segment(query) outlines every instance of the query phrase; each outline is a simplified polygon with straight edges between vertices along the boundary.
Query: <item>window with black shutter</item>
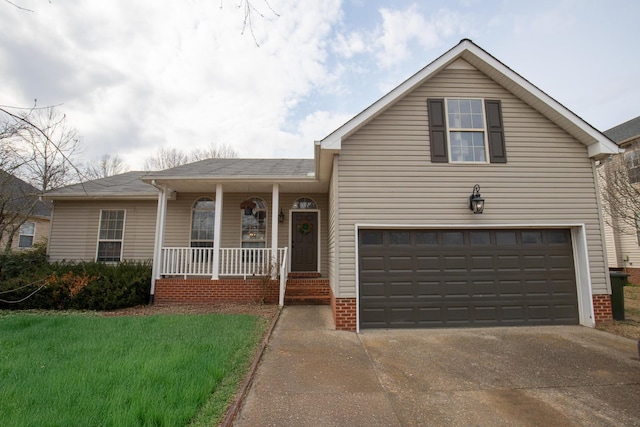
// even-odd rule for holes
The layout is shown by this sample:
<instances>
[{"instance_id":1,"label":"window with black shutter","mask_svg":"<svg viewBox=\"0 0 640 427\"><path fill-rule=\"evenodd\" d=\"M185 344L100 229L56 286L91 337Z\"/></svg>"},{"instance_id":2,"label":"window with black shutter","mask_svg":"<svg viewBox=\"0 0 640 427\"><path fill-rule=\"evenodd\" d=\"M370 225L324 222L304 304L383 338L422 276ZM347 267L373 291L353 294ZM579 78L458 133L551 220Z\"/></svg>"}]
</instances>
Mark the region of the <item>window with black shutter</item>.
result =
<instances>
[{"instance_id":1,"label":"window with black shutter","mask_svg":"<svg viewBox=\"0 0 640 427\"><path fill-rule=\"evenodd\" d=\"M506 163L506 155L501 106L500 100L486 100L470 98L427 99L429 119L429 126L431 161L435 163L449 162L454 163Z\"/></svg>"}]
</instances>

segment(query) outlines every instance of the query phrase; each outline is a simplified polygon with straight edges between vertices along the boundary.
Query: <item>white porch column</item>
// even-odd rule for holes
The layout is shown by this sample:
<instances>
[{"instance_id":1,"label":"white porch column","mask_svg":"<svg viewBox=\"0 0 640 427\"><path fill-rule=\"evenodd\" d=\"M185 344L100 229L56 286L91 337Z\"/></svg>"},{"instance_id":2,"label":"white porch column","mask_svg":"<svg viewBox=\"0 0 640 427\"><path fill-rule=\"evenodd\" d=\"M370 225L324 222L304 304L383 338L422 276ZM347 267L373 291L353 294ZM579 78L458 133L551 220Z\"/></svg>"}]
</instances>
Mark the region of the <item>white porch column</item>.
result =
<instances>
[{"instance_id":1,"label":"white porch column","mask_svg":"<svg viewBox=\"0 0 640 427\"><path fill-rule=\"evenodd\" d=\"M271 217L272 221L271 228L271 245L273 257L273 261L277 260L278 239L279 209L279 184L275 183L277 184L273 184L272 193L272 212Z\"/></svg>"},{"instance_id":2,"label":"white porch column","mask_svg":"<svg viewBox=\"0 0 640 427\"><path fill-rule=\"evenodd\" d=\"M157 279L161 278L162 264L162 248L164 244L164 237L167 203L167 187L163 185L156 187L159 189L158 200L156 224L152 272L152 276L150 294L150 302L153 304L155 292L155 283Z\"/></svg>"},{"instance_id":3,"label":"white porch column","mask_svg":"<svg viewBox=\"0 0 640 427\"><path fill-rule=\"evenodd\" d=\"M220 268L219 269L220 259L220 250L222 214L223 200L223 188L222 184L217 184L216 187L215 210L214 235L213 262L213 267L212 280L218 280Z\"/></svg>"}]
</instances>

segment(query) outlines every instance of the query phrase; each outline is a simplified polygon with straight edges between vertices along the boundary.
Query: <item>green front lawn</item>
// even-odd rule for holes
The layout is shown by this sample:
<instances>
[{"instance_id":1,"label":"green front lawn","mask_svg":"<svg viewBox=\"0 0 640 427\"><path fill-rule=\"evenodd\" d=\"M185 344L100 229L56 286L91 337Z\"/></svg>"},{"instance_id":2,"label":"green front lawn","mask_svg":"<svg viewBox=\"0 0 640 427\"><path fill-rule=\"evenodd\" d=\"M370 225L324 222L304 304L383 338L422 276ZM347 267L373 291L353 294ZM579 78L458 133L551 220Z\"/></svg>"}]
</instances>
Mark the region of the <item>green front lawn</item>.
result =
<instances>
[{"instance_id":1,"label":"green front lawn","mask_svg":"<svg viewBox=\"0 0 640 427\"><path fill-rule=\"evenodd\" d=\"M0 312L0 423L4 426L181 426L191 423L206 425L218 424L233 396L267 325L266 320L255 316L218 314L103 317L85 314Z\"/></svg>"}]
</instances>

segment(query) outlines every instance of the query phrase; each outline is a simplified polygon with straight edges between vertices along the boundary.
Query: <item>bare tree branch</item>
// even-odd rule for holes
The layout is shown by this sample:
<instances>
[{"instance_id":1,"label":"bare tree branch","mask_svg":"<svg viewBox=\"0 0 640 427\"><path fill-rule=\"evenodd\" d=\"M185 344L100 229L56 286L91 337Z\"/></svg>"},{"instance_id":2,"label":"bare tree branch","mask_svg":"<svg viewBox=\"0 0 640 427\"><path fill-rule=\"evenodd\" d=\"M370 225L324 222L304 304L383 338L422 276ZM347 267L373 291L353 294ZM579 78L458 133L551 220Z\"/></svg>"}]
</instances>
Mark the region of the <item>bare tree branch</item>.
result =
<instances>
[{"instance_id":1,"label":"bare tree branch","mask_svg":"<svg viewBox=\"0 0 640 427\"><path fill-rule=\"evenodd\" d=\"M600 188L605 222L619 233L636 233L640 211L640 146L636 143L629 147L623 155L613 156L602 162L598 169Z\"/></svg>"},{"instance_id":2,"label":"bare tree branch","mask_svg":"<svg viewBox=\"0 0 640 427\"><path fill-rule=\"evenodd\" d=\"M85 177L93 180L107 177L124 173L130 170L129 168L121 157L117 155L112 156L111 154L105 154L99 158L89 163L86 168L85 173Z\"/></svg>"},{"instance_id":3,"label":"bare tree branch","mask_svg":"<svg viewBox=\"0 0 640 427\"><path fill-rule=\"evenodd\" d=\"M251 0L238 0L237 8L241 10L243 14L243 20L241 34L243 36L247 28L248 28L251 34L255 44L259 47L258 41L254 32L254 28L252 19L252 15L255 14L259 15L260 18L264 18L265 14L255 7ZM262 0L271 13L277 17L281 16L271 7L271 6L268 0ZM220 8L222 9L224 0L220 0Z\"/></svg>"},{"instance_id":4,"label":"bare tree branch","mask_svg":"<svg viewBox=\"0 0 640 427\"><path fill-rule=\"evenodd\" d=\"M218 145L213 142L208 148L204 149L194 149L189 155L189 161L193 162L213 158L237 158L238 154L232 147L226 144L222 144Z\"/></svg>"},{"instance_id":5,"label":"bare tree branch","mask_svg":"<svg viewBox=\"0 0 640 427\"><path fill-rule=\"evenodd\" d=\"M14 3L9 0L5 0L5 2L18 9L21 10L29 12L34 12L33 10L22 7Z\"/></svg>"}]
</instances>

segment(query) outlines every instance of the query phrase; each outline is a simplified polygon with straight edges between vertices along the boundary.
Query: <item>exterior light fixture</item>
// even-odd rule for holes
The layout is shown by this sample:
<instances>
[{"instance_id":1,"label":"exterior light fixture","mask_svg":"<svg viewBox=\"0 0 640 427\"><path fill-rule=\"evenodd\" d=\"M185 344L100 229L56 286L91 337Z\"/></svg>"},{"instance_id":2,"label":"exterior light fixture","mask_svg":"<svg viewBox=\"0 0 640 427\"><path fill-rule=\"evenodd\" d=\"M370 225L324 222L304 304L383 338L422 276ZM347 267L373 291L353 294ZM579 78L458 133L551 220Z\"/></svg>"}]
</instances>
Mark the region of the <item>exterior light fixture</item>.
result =
<instances>
[{"instance_id":1,"label":"exterior light fixture","mask_svg":"<svg viewBox=\"0 0 640 427\"><path fill-rule=\"evenodd\" d=\"M484 200L480 194L480 186L476 184L473 189L473 193L469 198L469 209L475 214L482 214L484 207Z\"/></svg>"},{"instance_id":2,"label":"exterior light fixture","mask_svg":"<svg viewBox=\"0 0 640 427\"><path fill-rule=\"evenodd\" d=\"M285 219L285 214L283 212L282 207L278 216L278 219L280 223L283 223Z\"/></svg>"}]
</instances>

